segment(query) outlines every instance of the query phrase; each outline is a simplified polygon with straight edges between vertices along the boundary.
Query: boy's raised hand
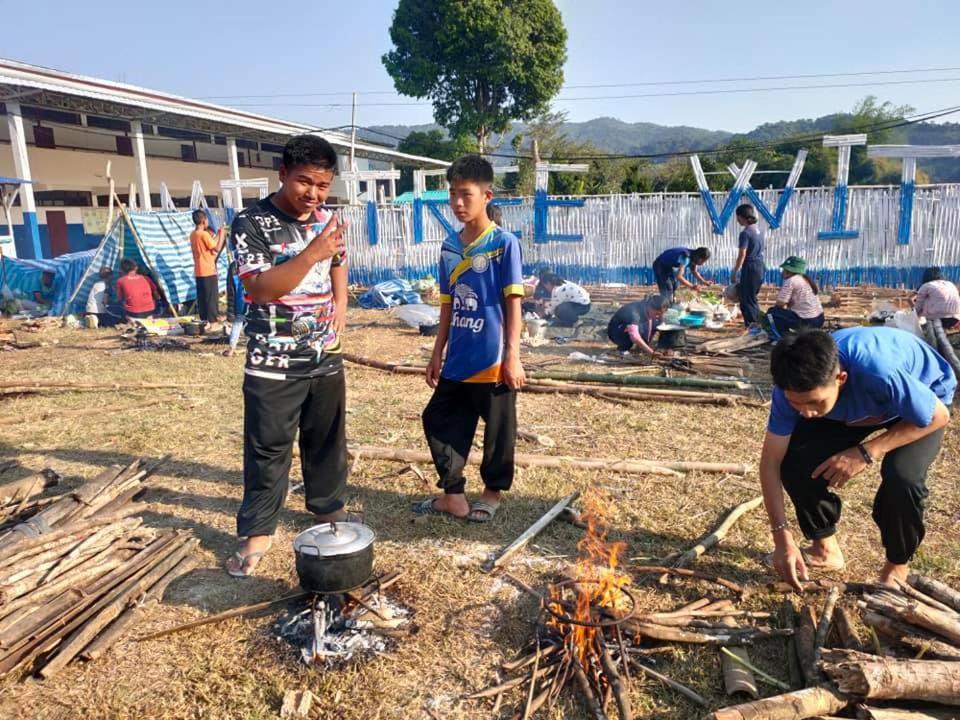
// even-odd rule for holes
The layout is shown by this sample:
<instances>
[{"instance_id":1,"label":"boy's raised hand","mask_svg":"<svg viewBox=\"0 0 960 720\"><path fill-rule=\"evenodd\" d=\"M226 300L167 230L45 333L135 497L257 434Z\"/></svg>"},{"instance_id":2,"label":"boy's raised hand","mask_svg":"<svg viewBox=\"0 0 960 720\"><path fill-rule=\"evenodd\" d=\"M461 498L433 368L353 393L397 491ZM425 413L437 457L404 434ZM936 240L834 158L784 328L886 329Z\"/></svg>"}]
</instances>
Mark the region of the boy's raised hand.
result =
<instances>
[{"instance_id":1,"label":"boy's raised hand","mask_svg":"<svg viewBox=\"0 0 960 720\"><path fill-rule=\"evenodd\" d=\"M321 232L314 237L307 249L313 259L318 262L328 259L345 250L343 235L350 223L340 221L338 216L334 215L327 223Z\"/></svg>"}]
</instances>

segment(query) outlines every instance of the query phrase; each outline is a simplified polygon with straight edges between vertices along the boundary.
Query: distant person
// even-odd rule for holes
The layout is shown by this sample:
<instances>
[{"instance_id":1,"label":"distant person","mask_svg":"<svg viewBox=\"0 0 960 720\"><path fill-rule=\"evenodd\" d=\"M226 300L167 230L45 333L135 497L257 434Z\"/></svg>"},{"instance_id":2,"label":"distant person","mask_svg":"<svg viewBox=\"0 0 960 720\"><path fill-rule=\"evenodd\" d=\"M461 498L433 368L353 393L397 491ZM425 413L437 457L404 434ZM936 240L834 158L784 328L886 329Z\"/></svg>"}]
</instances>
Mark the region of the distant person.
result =
<instances>
[{"instance_id":1,"label":"distant person","mask_svg":"<svg viewBox=\"0 0 960 720\"><path fill-rule=\"evenodd\" d=\"M581 316L589 312L591 308L591 301L589 293L578 284L565 280L556 274L550 273L539 279L545 290L550 290L550 297L543 302L542 310L545 317L552 318L554 326L567 327L572 327Z\"/></svg>"},{"instance_id":2,"label":"distant person","mask_svg":"<svg viewBox=\"0 0 960 720\"><path fill-rule=\"evenodd\" d=\"M803 258L791 255L780 266L784 280L776 298L775 305L768 309L765 316L761 318L761 323L772 330L772 335L777 338L800 327L821 328L824 323L824 312L819 296L819 288L816 282L806 274L807 264Z\"/></svg>"},{"instance_id":3,"label":"distant person","mask_svg":"<svg viewBox=\"0 0 960 720\"><path fill-rule=\"evenodd\" d=\"M738 256L732 271L731 282L737 284L738 278L739 302L745 326L752 331L758 330L761 311L758 300L758 294L762 284L765 269L764 262L764 232L757 226L758 220L755 208L747 203L737 207L736 216L738 224L743 227L738 240Z\"/></svg>"},{"instance_id":4,"label":"distant person","mask_svg":"<svg viewBox=\"0 0 960 720\"><path fill-rule=\"evenodd\" d=\"M701 247L694 249L683 247L675 247L664 251L654 260L652 267L659 294L667 300L668 304L674 304L676 291L680 285L699 293L699 285L710 286L711 282L703 277L699 271L699 267L706 263L712 257L709 248ZM691 282L685 278L685 271L688 266L696 282Z\"/></svg>"},{"instance_id":5,"label":"distant person","mask_svg":"<svg viewBox=\"0 0 960 720\"><path fill-rule=\"evenodd\" d=\"M499 206L492 202L487 204L487 215L490 220L498 226L502 226L502 210Z\"/></svg>"},{"instance_id":6,"label":"distant person","mask_svg":"<svg viewBox=\"0 0 960 720\"><path fill-rule=\"evenodd\" d=\"M653 345L653 337L666 309L670 305L662 295L652 295L645 299L624 305L611 318L607 331L608 337L621 353L636 350L652 356L657 355Z\"/></svg>"},{"instance_id":7,"label":"distant person","mask_svg":"<svg viewBox=\"0 0 960 720\"><path fill-rule=\"evenodd\" d=\"M34 299L37 303L44 305L48 308L52 306L55 296L55 285L56 277L53 272L43 271L41 274L40 288L33 293Z\"/></svg>"},{"instance_id":8,"label":"distant person","mask_svg":"<svg viewBox=\"0 0 960 720\"><path fill-rule=\"evenodd\" d=\"M940 320L943 329L950 329L960 324L960 292L955 284L942 278L941 270L937 267L929 267L923 273L921 284L914 299L914 307L918 316L930 320Z\"/></svg>"},{"instance_id":9,"label":"distant person","mask_svg":"<svg viewBox=\"0 0 960 720\"><path fill-rule=\"evenodd\" d=\"M226 228L221 226L215 238L208 230L209 222L206 211L198 209L193 212L194 230L191 234L190 239L194 262L194 271L196 282L196 300L197 310L201 320L208 323L215 323L218 319L218 305L219 293L216 260L224 246L226 235Z\"/></svg>"},{"instance_id":10,"label":"distant person","mask_svg":"<svg viewBox=\"0 0 960 720\"><path fill-rule=\"evenodd\" d=\"M125 317L129 319L147 318L155 314L157 303L160 297L157 287L150 278L139 274L136 262L130 258L122 258L120 265L122 275L116 284L116 289L118 302L122 305Z\"/></svg>"},{"instance_id":11,"label":"distant person","mask_svg":"<svg viewBox=\"0 0 960 720\"><path fill-rule=\"evenodd\" d=\"M542 308L544 303L550 299L551 295L551 291L544 286L542 280L547 275L553 274L553 269L549 266L541 266L537 272L537 282L532 291L532 299L528 299L526 295L522 305L523 312L539 312Z\"/></svg>"},{"instance_id":12,"label":"distant person","mask_svg":"<svg viewBox=\"0 0 960 720\"><path fill-rule=\"evenodd\" d=\"M117 324L121 319L120 315L113 312L111 304L113 272L110 267L104 266L99 271L98 278L92 286L86 302L86 315L87 327L91 329L111 327Z\"/></svg>"}]
</instances>

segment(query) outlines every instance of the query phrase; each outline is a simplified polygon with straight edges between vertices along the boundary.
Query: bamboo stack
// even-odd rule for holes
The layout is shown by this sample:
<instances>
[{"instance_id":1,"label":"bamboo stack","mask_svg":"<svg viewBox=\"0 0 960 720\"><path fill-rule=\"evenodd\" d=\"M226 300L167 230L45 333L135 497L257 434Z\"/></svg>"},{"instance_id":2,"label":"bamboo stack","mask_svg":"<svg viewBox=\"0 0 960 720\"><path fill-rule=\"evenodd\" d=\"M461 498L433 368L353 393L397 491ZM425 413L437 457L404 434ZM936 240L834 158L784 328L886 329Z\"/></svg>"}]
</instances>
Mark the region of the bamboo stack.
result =
<instances>
[{"instance_id":1,"label":"bamboo stack","mask_svg":"<svg viewBox=\"0 0 960 720\"><path fill-rule=\"evenodd\" d=\"M78 656L91 661L101 656L134 625L144 604L159 600L168 584L191 568L197 541L187 532L146 528L136 514L143 506L133 499L144 490L144 482L160 464L148 467L138 460L125 467L114 466L72 491L19 507L0 535L0 677L19 670L30 670L45 678L53 676Z\"/></svg>"}]
</instances>

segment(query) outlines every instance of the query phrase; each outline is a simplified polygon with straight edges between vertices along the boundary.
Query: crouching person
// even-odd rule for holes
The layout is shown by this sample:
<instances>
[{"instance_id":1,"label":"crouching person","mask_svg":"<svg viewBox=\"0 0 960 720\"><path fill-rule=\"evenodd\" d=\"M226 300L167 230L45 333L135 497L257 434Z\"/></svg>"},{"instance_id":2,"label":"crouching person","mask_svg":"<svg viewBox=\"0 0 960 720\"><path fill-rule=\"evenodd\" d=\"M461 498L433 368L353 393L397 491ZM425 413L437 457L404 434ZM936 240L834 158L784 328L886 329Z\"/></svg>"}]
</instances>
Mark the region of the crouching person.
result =
<instances>
[{"instance_id":1,"label":"crouching person","mask_svg":"<svg viewBox=\"0 0 960 720\"><path fill-rule=\"evenodd\" d=\"M838 491L870 465L879 464L881 479L873 504L872 518L879 528L886 559L879 573L879 582L891 586L906 579L910 561L924 537L923 513L927 495L926 472L939 453L957 381L952 369L941 356L913 334L890 328L849 328L830 334L821 330L802 330L785 336L772 351L771 370L775 386L760 464L760 481L775 546L771 562L781 577L798 589L809 568L840 570L845 562L836 534L842 505ZM812 544L804 549L797 547L784 507L784 488L795 505L799 530Z\"/></svg>"}]
</instances>

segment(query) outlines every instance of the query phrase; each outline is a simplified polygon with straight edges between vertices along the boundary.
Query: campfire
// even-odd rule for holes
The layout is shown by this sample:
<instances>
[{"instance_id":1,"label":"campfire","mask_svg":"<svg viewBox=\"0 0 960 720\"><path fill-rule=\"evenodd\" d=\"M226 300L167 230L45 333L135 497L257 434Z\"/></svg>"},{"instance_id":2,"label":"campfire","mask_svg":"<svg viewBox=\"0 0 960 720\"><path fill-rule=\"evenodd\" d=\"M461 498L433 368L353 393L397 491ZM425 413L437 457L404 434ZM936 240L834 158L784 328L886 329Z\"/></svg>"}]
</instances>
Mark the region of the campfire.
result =
<instances>
[{"instance_id":1,"label":"campfire","mask_svg":"<svg viewBox=\"0 0 960 720\"><path fill-rule=\"evenodd\" d=\"M391 573L375 579L353 592L324 594L308 593L300 596L282 613L273 625L276 636L299 649L301 658L308 666L329 667L340 665L362 656L378 654L385 652L393 635L409 624L409 611L389 599L383 592L400 578L400 573Z\"/></svg>"}]
</instances>

